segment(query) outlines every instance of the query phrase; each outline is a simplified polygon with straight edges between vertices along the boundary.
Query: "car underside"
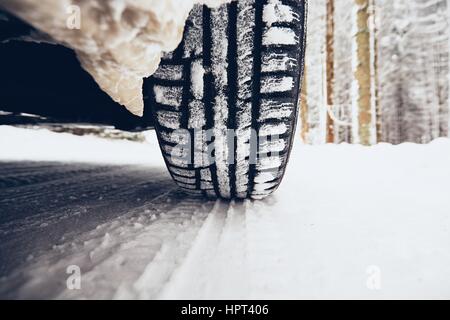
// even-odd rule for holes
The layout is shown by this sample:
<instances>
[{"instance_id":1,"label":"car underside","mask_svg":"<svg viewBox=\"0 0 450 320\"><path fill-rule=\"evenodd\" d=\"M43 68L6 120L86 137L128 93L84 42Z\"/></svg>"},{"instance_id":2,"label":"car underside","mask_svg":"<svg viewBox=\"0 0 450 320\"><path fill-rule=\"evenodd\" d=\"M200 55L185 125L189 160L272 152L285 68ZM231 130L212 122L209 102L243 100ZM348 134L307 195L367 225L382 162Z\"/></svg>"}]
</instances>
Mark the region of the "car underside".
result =
<instances>
[{"instance_id":1,"label":"car underside","mask_svg":"<svg viewBox=\"0 0 450 320\"><path fill-rule=\"evenodd\" d=\"M26 23L4 11L0 11L0 124L33 124L46 122L71 123L84 123L106 125L110 125L122 130L137 131L153 128L153 121L146 102L143 117L135 116L110 98L106 93L102 91L94 80L81 66L73 50L57 44L43 41L36 38L39 32Z\"/></svg>"}]
</instances>

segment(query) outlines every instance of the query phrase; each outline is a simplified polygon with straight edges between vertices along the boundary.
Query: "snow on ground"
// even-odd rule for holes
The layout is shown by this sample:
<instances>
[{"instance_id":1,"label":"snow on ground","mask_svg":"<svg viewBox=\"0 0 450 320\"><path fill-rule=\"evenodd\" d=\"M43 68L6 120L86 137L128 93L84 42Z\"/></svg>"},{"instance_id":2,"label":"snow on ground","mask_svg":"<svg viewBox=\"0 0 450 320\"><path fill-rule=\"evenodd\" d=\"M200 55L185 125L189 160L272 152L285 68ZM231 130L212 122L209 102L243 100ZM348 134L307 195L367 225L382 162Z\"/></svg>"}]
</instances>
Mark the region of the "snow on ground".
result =
<instances>
[{"instance_id":1,"label":"snow on ground","mask_svg":"<svg viewBox=\"0 0 450 320\"><path fill-rule=\"evenodd\" d=\"M158 149L158 145L155 132L151 131L146 132L147 144L134 143L124 140L123 141L102 139L94 136L85 136L81 137L67 133L55 133L45 129L38 130L24 129L8 126L0 126L0 160L5 161L19 161L23 160L34 161L50 161L73 162L117 164L158 164L162 158Z\"/></svg>"},{"instance_id":2,"label":"snow on ground","mask_svg":"<svg viewBox=\"0 0 450 320\"><path fill-rule=\"evenodd\" d=\"M190 197L177 190L167 174L155 140L142 144L14 128L2 126L0 134L0 297L18 298L152 298L314 298L450 298L450 141L442 138L427 145L404 144L397 146L382 144L372 147L349 145L295 146L285 180L275 195L263 201L226 202ZM69 290L66 285L67 269L71 264L81 267L81 290Z\"/></svg>"}]
</instances>

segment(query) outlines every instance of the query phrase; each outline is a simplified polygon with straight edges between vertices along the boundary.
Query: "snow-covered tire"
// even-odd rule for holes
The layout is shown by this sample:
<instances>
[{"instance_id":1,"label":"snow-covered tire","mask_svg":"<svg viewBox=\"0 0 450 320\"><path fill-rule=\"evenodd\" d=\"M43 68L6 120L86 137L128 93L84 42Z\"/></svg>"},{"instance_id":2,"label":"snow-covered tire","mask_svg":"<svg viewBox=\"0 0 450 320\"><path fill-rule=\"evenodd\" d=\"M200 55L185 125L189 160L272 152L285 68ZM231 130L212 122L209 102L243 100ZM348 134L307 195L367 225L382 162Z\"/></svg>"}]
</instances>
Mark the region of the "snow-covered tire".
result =
<instances>
[{"instance_id":1,"label":"snow-covered tire","mask_svg":"<svg viewBox=\"0 0 450 320\"><path fill-rule=\"evenodd\" d=\"M297 116L299 94L304 66L307 0L238 0L214 9L203 6L196 6L191 13L185 28L183 41L175 51L165 56L157 72L146 81L144 88L147 103L155 120L155 127L162 152L167 166L175 182L182 188L192 193L229 199L262 198L272 193L279 186L285 171L294 137ZM251 143L254 136L259 137L254 151ZM236 133L230 143L230 129ZM277 134L277 139L265 138ZM212 161L208 154L215 157Z\"/></svg>"}]
</instances>

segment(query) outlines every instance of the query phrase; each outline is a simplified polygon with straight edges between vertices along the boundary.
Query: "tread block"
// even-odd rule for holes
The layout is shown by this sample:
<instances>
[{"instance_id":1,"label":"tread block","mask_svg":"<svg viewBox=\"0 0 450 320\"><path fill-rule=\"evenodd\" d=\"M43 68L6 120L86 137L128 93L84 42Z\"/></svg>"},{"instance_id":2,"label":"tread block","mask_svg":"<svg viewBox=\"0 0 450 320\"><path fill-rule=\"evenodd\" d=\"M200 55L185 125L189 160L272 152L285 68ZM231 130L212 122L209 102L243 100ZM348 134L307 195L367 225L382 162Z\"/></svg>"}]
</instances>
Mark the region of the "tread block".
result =
<instances>
[{"instance_id":1,"label":"tread block","mask_svg":"<svg viewBox=\"0 0 450 320\"><path fill-rule=\"evenodd\" d=\"M289 76L278 76L270 77L272 76L267 76L262 78L261 85L261 93L287 92L291 92L294 87L295 81L293 77Z\"/></svg>"},{"instance_id":2,"label":"tread block","mask_svg":"<svg viewBox=\"0 0 450 320\"><path fill-rule=\"evenodd\" d=\"M295 46L298 42L298 37L295 31L288 27L270 27L265 30L263 36L263 45L267 46L274 45L290 45Z\"/></svg>"},{"instance_id":3,"label":"tread block","mask_svg":"<svg viewBox=\"0 0 450 320\"><path fill-rule=\"evenodd\" d=\"M172 81L182 80L183 76L183 66L181 65L161 65L158 69L153 75L154 78L165 80L174 80Z\"/></svg>"},{"instance_id":4,"label":"tread block","mask_svg":"<svg viewBox=\"0 0 450 320\"><path fill-rule=\"evenodd\" d=\"M179 110L182 103L183 95L183 87L175 86L167 86L155 85L153 89L154 90L155 98L156 102L163 105L170 106L174 108L174 110Z\"/></svg>"}]
</instances>

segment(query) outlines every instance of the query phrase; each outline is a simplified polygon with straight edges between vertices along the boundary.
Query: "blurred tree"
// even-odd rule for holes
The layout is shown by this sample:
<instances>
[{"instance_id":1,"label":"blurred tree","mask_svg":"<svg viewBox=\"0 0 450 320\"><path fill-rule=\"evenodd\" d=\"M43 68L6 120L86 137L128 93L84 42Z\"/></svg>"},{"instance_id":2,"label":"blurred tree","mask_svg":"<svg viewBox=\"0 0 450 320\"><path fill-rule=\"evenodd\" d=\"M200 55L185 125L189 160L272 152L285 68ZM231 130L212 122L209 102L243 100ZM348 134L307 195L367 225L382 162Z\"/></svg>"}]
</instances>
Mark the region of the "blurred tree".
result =
<instances>
[{"instance_id":1,"label":"blurred tree","mask_svg":"<svg viewBox=\"0 0 450 320\"><path fill-rule=\"evenodd\" d=\"M352 92L353 76L352 65L353 39L352 35L353 25L353 11L348 8L353 8L354 4L353 0L335 0L334 30L334 71L333 100L334 104L331 110L336 120L334 122L335 142L352 142Z\"/></svg>"},{"instance_id":2,"label":"blurred tree","mask_svg":"<svg viewBox=\"0 0 450 320\"><path fill-rule=\"evenodd\" d=\"M326 142L326 119L327 115L326 106L326 96L325 89L326 85L325 72L325 56L326 22L326 0L314 0L309 2L308 27L308 43L306 51L306 61L307 71L305 77L305 81L307 84L307 95L303 93L305 101L307 105L306 120L300 121L302 124L306 122L308 125L304 127L304 142L312 144L321 144Z\"/></svg>"},{"instance_id":3,"label":"blurred tree","mask_svg":"<svg viewBox=\"0 0 450 320\"><path fill-rule=\"evenodd\" d=\"M308 115L308 103L307 96L308 92L307 73L307 68L305 65L304 74L304 78L302 83L300 99L299 104L300 102L300 114L301 134L301 138L303 142L307 142L307 135L309 130Z\"/></svg>"},{"instance_id":4,"label":"blurred tree","mask_svg":"<svg viewBox=\"0 0 450 320\"><path fill-rule=\"evenodd\" d=\"M353 130L355 142L365 145L369 145L374 143L372 120L374 116L372 109L372 91L371 86L372 82L371 73L371 38L369 24L370 13L369 12L369 0L355 0L356 9L355 12L355 27L356 33L354 38L355 44L355 55L354 66L355 86L354 107L357 111L357 121L354 121L353 126L356 128Z\"/></svg>"},{"instance_id":5,"label":"blurred tree","mask_svg":"<svg viewBox=\"0 0 450 320\"><path fill-rule=\"evenodd\" d=\"M334 93L334 76L335 72L334 51L334 21L335 11L334 0L327 0L327 5L326 22L327 20L326 30L326 96L327 109L326 126L327 134L326 143L335 143L334 122L330 113L334 112L333 111L334 101L333 97Z\"/></svg>"},{"instance_id":6,"label":"blurred tree","mask_svg":"<svg viewBox=\"0 0 450 320\"><path fill-rule=\"evenodd\" d=\"M308 69L306 77L308 83L307 94L302 98L308 110L301 122L303 126L302 136L307 143L343 142L360 143L367 145L378 142L401 143L406 141L424 143L436 138L449 135L450 117L449 109L450 103L449 87L450 79L450 0L316 0L310 2L309 35L306 62Z\"/></svg>"}]
</instances>

